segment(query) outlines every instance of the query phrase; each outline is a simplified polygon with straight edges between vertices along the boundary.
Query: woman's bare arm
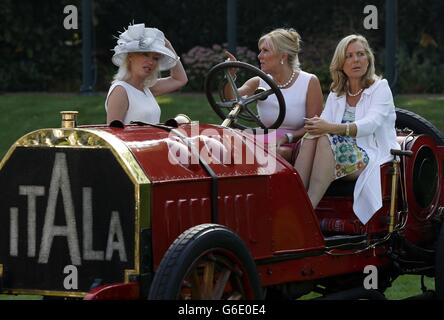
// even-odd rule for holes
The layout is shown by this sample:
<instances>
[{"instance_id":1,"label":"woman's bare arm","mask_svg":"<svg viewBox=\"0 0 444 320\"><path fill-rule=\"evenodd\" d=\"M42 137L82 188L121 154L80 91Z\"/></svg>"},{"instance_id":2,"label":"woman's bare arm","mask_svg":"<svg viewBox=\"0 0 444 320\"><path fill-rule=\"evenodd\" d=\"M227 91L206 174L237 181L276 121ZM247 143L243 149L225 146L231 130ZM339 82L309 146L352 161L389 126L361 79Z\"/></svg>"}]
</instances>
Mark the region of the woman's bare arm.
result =
<instances>
[{"instance_id":1,"label":"woman's bare arm","mask_svg":"<svg viewBox=\"0 0 444 320\"><path fill-rule=\"evenodd\" d=\"M111 123L114 120L118 120L123 122L128 109L129 105L128 97L126 91L122 86L118 85L113 90L109 96L107 102L107 124Z\"/></svg>"},{"instance_id":2,"label":"woman's bare arm","mask_svg":"<svg viewBox=\"0 0 444 320\"><path fill-rule=\"evenodd\" d=\"M175 91L182 87L188 82L188 78L185 71L180 59L179 59L174 67L170 71L170 75L171 76L159 79L155 85L149 89L154 96L157 96ZM165 38L165 43L166 47L173 51L177 55L174 49L169 41Z\"/></svg>"}]
</instances>

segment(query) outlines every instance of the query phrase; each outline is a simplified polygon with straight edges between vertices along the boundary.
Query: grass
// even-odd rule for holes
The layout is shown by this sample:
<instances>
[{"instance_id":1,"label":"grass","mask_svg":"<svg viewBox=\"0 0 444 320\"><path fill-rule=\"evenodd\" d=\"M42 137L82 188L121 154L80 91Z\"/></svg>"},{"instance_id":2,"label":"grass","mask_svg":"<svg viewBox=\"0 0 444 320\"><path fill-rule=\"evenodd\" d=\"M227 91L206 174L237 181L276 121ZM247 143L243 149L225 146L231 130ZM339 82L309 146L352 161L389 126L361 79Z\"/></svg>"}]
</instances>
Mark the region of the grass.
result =
<instances>
[{"instance_id":1,"label":"grass","mask_svg":"<svg viewBox=\"0 0 444 320\"><path fill-rule=\"evenodd\" d=\"M444 95L429 95L425 96L411 95L404 95L396 98L396 105L401 108L407 109L418 114L422 116L433 123L441 132L444 132Z\"/></svg>"},{"instance_id":2,"label":"grass","mask_svg":"<svg viewBox=\"0 0 444 320\"><path fill-rule=\"evenodd\" d=\"M100 124L106 122L106 116L104 107L105 95L101 94L89 96L84 96L69 94L6 94L0 96L0 126L1 130L0 137L0 159L4 155L10 146L19 138L23 135L31 131L42 128L60 127L60 116L59 112L65 110L74 110L79 111L78 123L83 125L90 124ZM198 120L211 123L219 123L220 120L210 108L203 95L199 94L172 94L174 95L162 96L158 100L162 110L162 116L161 121L168 119L179 113L183 113L187 114L194 120Z\"/></svg>"},{"instance_id":3,"label":"grass","mask_svg":"<svg viewBox=\"0 0 444 320\"><path fill-rule=\"evenodd\" d=\"M101 94L89 96L82 96L70 94L6 94L0 96L0 129L0 158L4 155L9 147L20 137L26 133L40 128L55 127L60 127L60 117L59 112L63 110L79 110L78 124L99 124L105 122L105 113L104 106L105 96ZM160 97L158 100L162 110L161 122L180 113L184 113L190 116L192 120L208 123L221 123L220 119L214 113L202 94L175 94ZM419 114L433 123L440 130L444 132L444 95L412 96L396 96L396 105ZM387 289L386 294L389 299L399 299L421 293L420 286L420 276L401 276L396 280L391 288ZM0 295L0 299L28 299L33 297L25 296L10 296ZM433 279L426 279L427 288L433 288Z\"/></svg>"},{"instance_id":4,"label":"grass","mask_svg":"<svg viewBox=\"0 0 444 320\"><path fill-rule=\"evenodd\" d=\"M5 94L0 96L0 126L1 130L0 137L0 158L4 155L9 147L20 137L26 133L41 128L60 127L60 117L59 112L65 110L79 110L78 124L99 124L105 122L104 93L90 96L83 96L71 94ZM192 119L207 123L221 123L220 119L215 114L202 94L175 94L160 97L158 100L162 110L161 122L180 113L188 114ZM430 96L400 96L396 98L396 105L417 113L429 120L444 132L444 96L434 95Z\"/></svg>"},{"instance_id":5,"label":"grass","mask_svg":"<svg viewBox=\"0 0 444 320\"><path fill-rule=\"evenodd\" d=\"M406 275L398 277L393 283L392 286L385 291L385 294L388 299L396 300L408 297L413 295L417 295L422 293L421 288L421 277L413 275ZM434 282L434 278L425 277L424 281L426 288L433 291L435 287Z\"/></svg>"},{"instance_id":6,"label":"grass","mask_svg":"<svg viewBox=\"0 0 444 320\"><path fill-rule=\"evenodd\" d=\"M384 294L388 300L400 300L409 297L421 294L422 293L421 286L421 277L414 275L405 275L397 278L392 284L392 286L385 290ZM427 290L434 290L435 287L434 282L434 278L424 277L424 283ZM308 300L320 297L321 295L317 293L310 293L300 298L302 300Z\"/></svg>"},{"instance_id":7,"label":"grass","mask_svg":"<svg viewBox=\"0 0 444 320\"><path fill-rule=\"evenodd\" d=\"M9 295L4 294L0 295L0 300L42 300L43 298L42 296L34 295Z\"/></svg>"}]
</instances>

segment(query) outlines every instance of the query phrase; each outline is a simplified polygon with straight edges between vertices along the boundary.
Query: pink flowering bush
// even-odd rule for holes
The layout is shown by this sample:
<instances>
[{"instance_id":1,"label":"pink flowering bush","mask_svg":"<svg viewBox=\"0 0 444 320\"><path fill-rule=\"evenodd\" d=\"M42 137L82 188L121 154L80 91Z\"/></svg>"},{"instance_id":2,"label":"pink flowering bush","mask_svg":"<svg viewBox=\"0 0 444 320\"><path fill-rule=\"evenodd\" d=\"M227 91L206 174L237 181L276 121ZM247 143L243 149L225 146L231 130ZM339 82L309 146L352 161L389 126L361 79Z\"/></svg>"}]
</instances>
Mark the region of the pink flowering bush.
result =
<instances>
[{"instance_id":1,"label":"pink flowering bush","mask_svg":"<svg viewBox=\"0 0 444 320\"><path fill-rule=\"evenodd\" d=\"M189 81L187 85L184 89L190 91L203 91L205 77L213 66L227 59L223 52L226 48L226 45L222 46L215 43L211 48L199 46L195 46L186 53L182 55L181 60L184 65ZM237 47L235 55L237 60L257 66L257 54L246 47Z\"/></svg>"}]
</instances>

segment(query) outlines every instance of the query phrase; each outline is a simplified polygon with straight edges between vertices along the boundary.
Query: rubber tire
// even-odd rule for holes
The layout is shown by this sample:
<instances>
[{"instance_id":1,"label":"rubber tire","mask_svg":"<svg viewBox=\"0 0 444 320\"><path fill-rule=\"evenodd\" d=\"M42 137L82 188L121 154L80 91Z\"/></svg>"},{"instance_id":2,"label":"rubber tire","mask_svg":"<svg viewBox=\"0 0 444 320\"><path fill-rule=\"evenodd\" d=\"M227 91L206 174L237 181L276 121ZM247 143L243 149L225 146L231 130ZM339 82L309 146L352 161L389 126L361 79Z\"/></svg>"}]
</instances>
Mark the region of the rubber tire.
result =
<instances>
[{"instance_id":1,"label":"rubber tire","mask_svg":"<svg viewBox=\"0 0 444 320\"><path fill-rule=\"evenodd\" d=\"M444 136L439 129L438 129L429 121L413 112L400 108L396 108L396 128L401 129L408 128L414 131L415 134L426 134L432 137L435 141L437 145L442 146L444 145Z\"/></svg>"},{"instance_id":2,"label":"rubber tire","mask_svg":"<svg viewBox=\"0 0 444 320\"><path fill-rule=\"evenodd\" d=\"M440 233L438 239L437 247L436 251L435 270L435 288L437 299L444 300L444 221L441 226Z\"/></svg>"},{"instance_id":3,"label":"rubber tire","mask_svg":"<svg viewBox=\"0 0 444 320\"><path fill-rule=\"evenodd\" d=\"M223 226L215 224L203 224L191 228L182 233L172 244L165 254L157 270L150 289L148 299L159 300L171 300L176 299L182 281L192 263L204 252L211 249L221 248L229 251L234 254L241 263L249 282L254 296L246 298L249 299L263 299L263 293L255 263L248 249L239 236L227 228Z\"/></svg>"}]
</instances>

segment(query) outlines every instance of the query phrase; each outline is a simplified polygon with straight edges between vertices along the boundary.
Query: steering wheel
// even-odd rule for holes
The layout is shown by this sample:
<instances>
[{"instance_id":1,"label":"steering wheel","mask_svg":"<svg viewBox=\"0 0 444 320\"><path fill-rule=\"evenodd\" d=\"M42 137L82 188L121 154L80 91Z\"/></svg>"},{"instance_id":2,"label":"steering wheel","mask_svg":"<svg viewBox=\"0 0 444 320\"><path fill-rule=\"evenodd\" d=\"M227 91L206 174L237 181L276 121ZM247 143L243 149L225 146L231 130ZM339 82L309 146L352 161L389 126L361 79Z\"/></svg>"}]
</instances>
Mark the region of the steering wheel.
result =
<instances>
[{"instance_id":1,"label":"steering wheel","mask_svg":"<svg viewBox=\"0 0 444 320\"><path fill-rule=\"evenodd\" d=\"M254 128L236 122L238 118L258 125L263 129L277 129L282 123L285 117L285 113L286 107L284 98L281 91L273 80L261 70L247 63L236 61L231 61L218 64L211 69L206 77L204 86L207 98L211 106L215 112L223 121L222 126L228 127L233 126L242 129ZM270 89L259 88L252 96L241 96L235 83L235 80L228 70L233 68L240 69L245 69L250 72L253 76L258 76L268 84ZM276 95L279 107L279 113L275 122L271 125L267 127L261 120L257 112L250 108L250 104L259 100L264 100L272 94ZM213 95L214 84L221 81L222 74L232 90L234 98L230 100L226 100L221 97L221 101L216 101ZM222 86L222 91L225 84L225 81Z\"/></svg>"}]
</instances>

